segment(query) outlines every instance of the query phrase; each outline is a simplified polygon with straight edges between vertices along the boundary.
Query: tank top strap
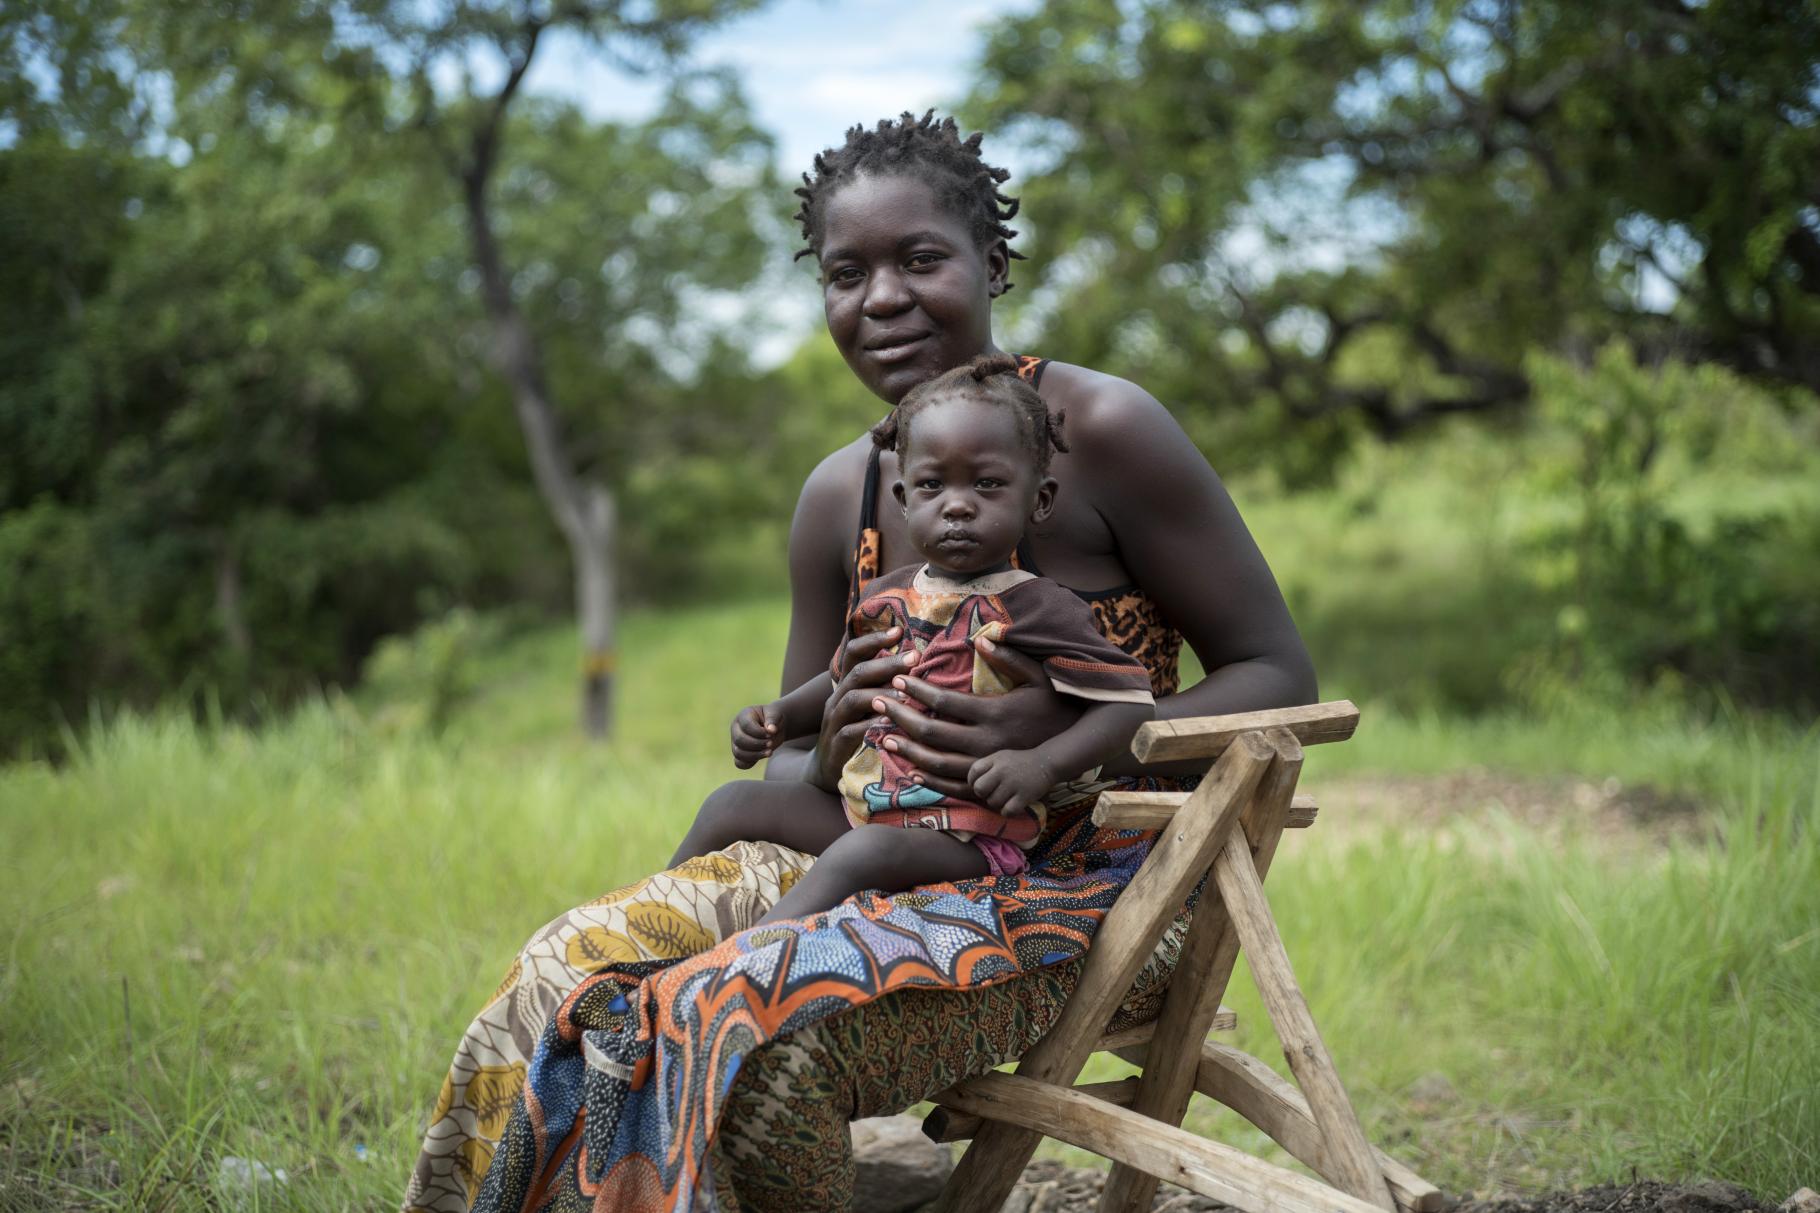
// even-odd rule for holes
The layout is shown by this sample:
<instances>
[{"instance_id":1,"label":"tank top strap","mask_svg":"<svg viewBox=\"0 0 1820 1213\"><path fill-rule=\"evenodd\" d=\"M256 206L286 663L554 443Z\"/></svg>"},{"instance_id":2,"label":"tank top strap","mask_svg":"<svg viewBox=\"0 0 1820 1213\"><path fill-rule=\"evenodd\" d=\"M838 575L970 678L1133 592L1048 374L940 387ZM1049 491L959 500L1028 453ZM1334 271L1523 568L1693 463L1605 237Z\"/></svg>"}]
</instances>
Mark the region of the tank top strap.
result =
<instances>
[{"instance_id":1,"label":"tank top strap","mask_svg":"<svg viewBox=\"0 0 1820 1213\"><path fill-rule=\"evenodd\" d=\"M862 496L859 525L852 557L846 615L850 618L857 606L867 584L880 574L880 540L877 522L877 498L880 475L881 448L874 447L869 455Z\"/></svg>"},{"instance_id":2,"label":"tank top strap","mask_svg":"<svg viewBox=\"0 0 1820 1213\"><path fill-rule=\"evenodd\" d=\"M1034 355L1016 355L1017 374L1034 388L1040 389L1040 384L1044 371L1052 360Z\"/></svg>"}]
</instances>

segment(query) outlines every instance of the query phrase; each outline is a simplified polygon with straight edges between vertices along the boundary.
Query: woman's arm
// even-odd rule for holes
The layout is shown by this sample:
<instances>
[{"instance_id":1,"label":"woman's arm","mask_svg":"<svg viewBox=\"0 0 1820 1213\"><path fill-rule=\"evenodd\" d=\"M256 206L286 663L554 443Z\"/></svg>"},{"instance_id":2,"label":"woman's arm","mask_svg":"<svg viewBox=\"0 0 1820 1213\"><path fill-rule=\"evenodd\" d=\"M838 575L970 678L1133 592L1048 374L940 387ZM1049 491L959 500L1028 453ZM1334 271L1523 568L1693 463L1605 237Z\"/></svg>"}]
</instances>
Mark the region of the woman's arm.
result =
<instances>
[{"instance_id":1,"label":"woman's arm","mask_svg":"<svg viewBox=\"0 0 1820 1213\"><path fill-rule=\"evenodd\" d=\"M1314 667L1270 569L1220 479L1168 410L1140 389L1121 380L1097 376L1105 385L1088 407L1071 407L1067 424L1073 455L1091 468L1095 505L1115 536L1120 557L1133 579L1182 633L1208 673L1199 683L1156 702L1159 720L1313 703L1318 695ZM1128 756L1107 764L1108 773L1190 773L1205 765L1189 763L1141 768Z\"/></svg>"},{"instance_id":2,"label":"woman's arm","mask_svg":"<svg viewBox=\"0 0 1820 1213\"><path fill-rule=\"evenodd\" d=\"M829 454L810 474L800 494L791 525L788 557L791 585L791 615L780 686L786 697L805 693L805 684L828 677L828 664L845 631L844 611L848 588L850 531L856 520L858 507L852 474L853 446ZM811 754L809 742L781 745L766 763L766 780L802 780Z\"/></svg>"},{"instance_id":3,"label":"woman's arm","mask_svg":"<svg viewBox=\"0 0 1820 1213\"><path fill-rule=\"evenodd\" d=\"M782 680L788 698L797 703L819 694L825 704L819 715L819 734L813 746L795 744L778 747L766 763L766 780L804 780L829 788L874 717L872 695L894 677L915 667L915 652L880 658L873 655L900 639L896 628L846 642L839 681L829 675L830 658L846 637L846 605L853 554L851 549L869 445L869 440L849 445L825 459L806 481L792 524L789 557L792 587L792 614Z\"/></svg>"}]
</instances>

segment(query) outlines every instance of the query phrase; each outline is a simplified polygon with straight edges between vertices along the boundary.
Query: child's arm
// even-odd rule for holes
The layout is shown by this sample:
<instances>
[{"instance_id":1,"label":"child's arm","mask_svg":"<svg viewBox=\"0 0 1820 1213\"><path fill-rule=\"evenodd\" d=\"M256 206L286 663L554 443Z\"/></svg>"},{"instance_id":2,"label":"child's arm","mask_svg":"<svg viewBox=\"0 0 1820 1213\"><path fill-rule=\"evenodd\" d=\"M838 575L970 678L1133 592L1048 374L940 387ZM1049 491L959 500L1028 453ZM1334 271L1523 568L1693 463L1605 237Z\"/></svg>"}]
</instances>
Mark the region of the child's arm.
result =
<instances>
[{"instance_id":1,"label":"child's arm","mask_svg":"<svg viewBox=\"0 0 1820 1213\"><path fill-rule=\"evenodd\" d=\"M1074 725L1032 750L1000 750L973 763L967 780L982 801L1005 815L1025 809L1056 784L1097 767L1127 749L1138 727L1155 717L1154 704L1098 701L1093 703Z\"/></svg>"},{"instance_id":2,"label":"child's arm","mask_svg":"<svg viewBox=\"0 0 1820 1213\"><path fill-rule=\"evenodd\" d=\"M738 713L730 726L735 766L743 770L772 755L778 746L795 739L818 734L824 707L832 689L831 673L823 671L794 690L768 704L748 707Z\"/></svg>"}]
</instances>

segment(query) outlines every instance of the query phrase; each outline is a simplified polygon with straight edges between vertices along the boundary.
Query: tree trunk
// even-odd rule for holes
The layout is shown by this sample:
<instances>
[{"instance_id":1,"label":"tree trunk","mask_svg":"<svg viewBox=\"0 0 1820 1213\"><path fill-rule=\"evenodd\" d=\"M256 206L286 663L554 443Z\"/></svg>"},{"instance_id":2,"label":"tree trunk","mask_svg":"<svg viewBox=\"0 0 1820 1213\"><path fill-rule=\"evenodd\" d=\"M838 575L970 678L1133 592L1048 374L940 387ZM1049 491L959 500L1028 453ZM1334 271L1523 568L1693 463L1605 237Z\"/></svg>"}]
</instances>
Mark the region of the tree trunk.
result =
<instances>
[{"instance_id":1,"label":"tree trunk","mask_svg":"<svg viewBox=\"0 0 1820 1213\"><path fill-rule=\"evenodd\" d=\"M242 606L242 589L240 563L233 542L224 541L217 558L215 585L215 603L217 616L228 648L237 666L237 673L244 676L251 659L252 642Z\"/></svg>"},{"instance_id":2,"label":"tree trunk","mask_svg":"<svg viewBox=\"0 0 1820 1213\"><path fill-rule=\"evenodd\" d=\"M595 481L584 484L585 507L582 513L581 543L573 545L576 562L576 603L583 653L582 724L586 735L603 739L610 731L612 682L616 665L616 594L614 552L615 503L609 489Z\"/></svg>"},{"instance_id":3,"label":"tree trunk","mask_svg":"<svg viewBox=\"0 0 1820 1213\"><path fill-rule=\"evenodd\" d=\"M476 131L469 161L459 169L474 263L481 280L481 293L491 333L490 360L509 388L539 492L564 536L570 551L583 645L582 727L589 737L604 738L610 718L614 580L612 544L613 500L606 486L581 479L564 444L539 345L511 290L511 281L491 221L486 192L496 159L501 122L536 46L535 30L495 102L489 119Z\"/></svg>"}]
</instances>

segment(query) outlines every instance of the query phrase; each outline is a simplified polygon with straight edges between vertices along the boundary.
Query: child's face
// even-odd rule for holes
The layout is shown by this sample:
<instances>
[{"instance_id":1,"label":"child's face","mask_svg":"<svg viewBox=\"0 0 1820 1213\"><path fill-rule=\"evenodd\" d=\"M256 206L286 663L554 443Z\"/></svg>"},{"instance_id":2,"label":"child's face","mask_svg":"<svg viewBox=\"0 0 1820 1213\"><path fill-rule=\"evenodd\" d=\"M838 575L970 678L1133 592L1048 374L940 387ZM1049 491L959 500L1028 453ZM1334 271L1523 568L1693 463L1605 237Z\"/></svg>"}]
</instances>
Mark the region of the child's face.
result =
<instances>
[{"instance_id":1,"label":"child's face","mask_svg":"<svg viewBox=\"0 0 1820 1213\"><path fill-rule=\"evenodd\" d=\"M953 396L927 405L911 421L894 493L905 512L913 545L935 570L950 577L965 578L1005 569L1027 524L1044 520L1053 508L1056 481L1038 474L1030 451L1019 433L1017 421L1010 408Z\"/></svg>"}]
</instances>

